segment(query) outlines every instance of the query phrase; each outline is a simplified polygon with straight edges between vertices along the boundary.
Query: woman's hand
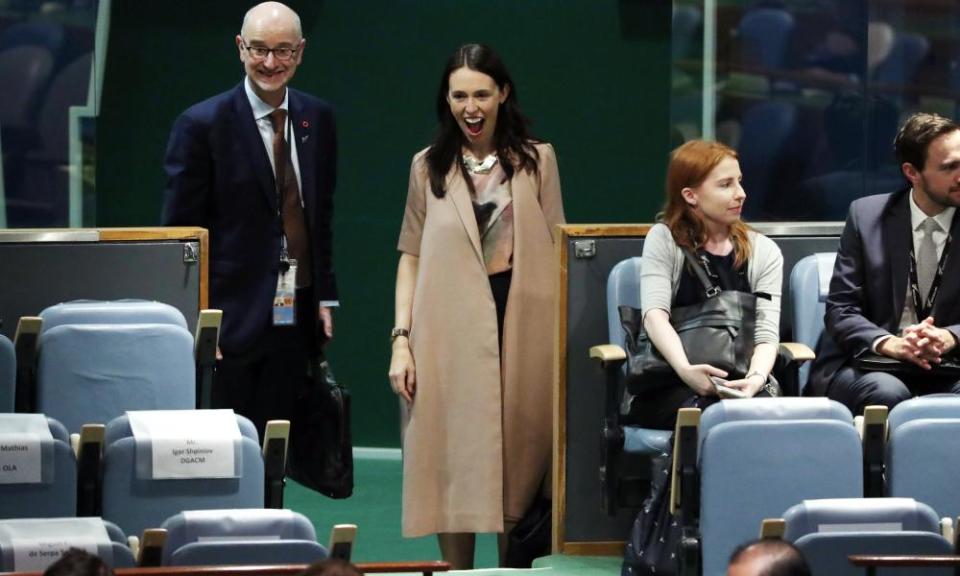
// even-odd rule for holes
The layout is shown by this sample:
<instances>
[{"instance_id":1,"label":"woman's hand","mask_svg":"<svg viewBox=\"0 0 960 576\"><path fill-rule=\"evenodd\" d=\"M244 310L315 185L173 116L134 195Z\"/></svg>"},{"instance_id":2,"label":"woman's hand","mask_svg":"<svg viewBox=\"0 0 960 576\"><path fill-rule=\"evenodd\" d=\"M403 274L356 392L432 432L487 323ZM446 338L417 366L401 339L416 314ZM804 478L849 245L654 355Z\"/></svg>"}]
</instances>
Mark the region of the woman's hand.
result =
<instances>
[{"instance_id":1,"label":"woman's hand","mask_svg":"<svg viewBox=\"0 0 960 576\"><path fill-rule=\"evenodd\" d=\"M401 336L394 341L392 348L392 354L389 371L389 378L393 391L406 400L408 404L412 403L416 389L415 364L407 337Z\"/></svg>"},{"instance_id":2,"label":"woman's hand","mask_svg":"<svg viewBox=\"0 0 960 576\"><path fill-rule=\"evenodd\" d=\"M697 365L688 365L675 371L682 381L700 396L717 396L716 389L710 377L726 378L727 372L708 364L699 364Z\"/></svg>"},{"instance_id":3,"label":"woman's hand","mask_svg":"<svg viewBox=\"0 0 960 576\"><path fill-rule=\"evenodd\" d=\"M762 390L762 389L767 380L760 374L753 374L747 378L729 381L724 384L726 387L736 389L742 391L748 397L753 397Z\"/></svg>"}]
</instances>

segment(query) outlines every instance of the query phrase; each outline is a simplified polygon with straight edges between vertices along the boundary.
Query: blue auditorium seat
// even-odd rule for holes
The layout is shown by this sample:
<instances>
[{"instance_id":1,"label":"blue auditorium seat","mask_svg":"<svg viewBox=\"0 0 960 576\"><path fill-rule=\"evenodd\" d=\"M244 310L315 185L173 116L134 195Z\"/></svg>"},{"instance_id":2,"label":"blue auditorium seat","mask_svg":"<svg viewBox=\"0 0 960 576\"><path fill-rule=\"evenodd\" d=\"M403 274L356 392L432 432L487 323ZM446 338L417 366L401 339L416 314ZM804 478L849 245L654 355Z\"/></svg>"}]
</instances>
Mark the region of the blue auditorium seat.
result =
<instances>
[{"instance_id":1,"label":"blue auditorium seat","mask_svg":"<svg viewBox=\"0 0 960 576\"><path fill-rule=\"evenodd\" d=\"M308 564L327 558L327 549L317 542L314 527L305 516L289 510L257 509L211 510L182 512L166 520L161 527L167 531L161 564L168 566Z\"/></svg>"},{"instance_id":2,"label":"blue auditorium seat","mask_svg":"<svg viewBox=\"0 0 960 576\"><path fill-rule=\"evenodd\" d=\"M16 360L14 347L12 342L5 336L0 333L0 413L8 413L14 411L14 404L16 380Z\"/></svg>"},{"instance_id":3,"label":"blue auditorium seat","mask_svg":"<svg viewBox=\"0 0 960 576\"><path fill-rule=\"evenodd\" d=\"M740 39L743 63L750 65L758 65L768 69L779 69L785 67L795 22L793 15L785 9L773 7L762 7L749 10L743 16L740 21L737 32Z\"/></svg>"},{"instance_id":4,"label":"blue auditorium seat","mask_svg":"<svg viewBox=\"0 0 960 576\"><path fill-rule=\"evenodd\" d=\"M197 321L196 336L189 334L185 317L175 308L163 303L140 300L74 301L48 307L37 317L22 317L18 325L17 362L28 368L17 374L16 409L22 412L45 411L62 420L72 433L85 423L105 423L129 409L183 409L209 406L221 314L220 310L202 310Z\"/></svg>"},{"instance_id":5,"label":"blue auditorium seat","mask_svg":"<svg viewBox=\"0 0 960 576\"><path fill-rule=\"evenodd\" d=\"M112 523L98 518L50 518L40 519L0 520L0 570L5 572L26 571L24 566L18 566L13 549L14 545L21 546L13 540L19 537L31 540L35 537L44 540L48 538L55 541L59 544L64 541L71 543L71 538L77 538L73 543L79 548L85 549L93 543L97 544L95 554L99 557L111 568L132 568L136 566L135 556L128 546L126 537L121 529ZM58 554L38 564L33 560L29 568L43 570L58 559Z\"/></svg>"},{"instance_id":6,"label":"blue auditorium seat","mask_svg":"<svg viewBox=\"0 0 960 576\"><path fill-rule=\"evenodd\" d=\"M52 454L53 471L45 473L41 483L8 483L0 484L0 518L39 518L76 516L77 507L77 466L67 430L61 423L52 418L45 418L53 439ZM36 416L20 414L0 414L0 442L3 438L4 423Z\"/></svg>"},{"instance_id":7,"label":"blue auditorium seat","mask_svg":"<svg viewBox=\"0 0 960 576\"><path fill-rule=\"evenodd\" d=\"M90 300L79 300L62 303L44 309L39 316L43 319L43 329L48 330L61 325L72 324L170 324L187 330L188 326L184 317L180 311L172 306L160 302L134 299L108 301Z\"/></svg>"},{"instance_id":8,"label":"blue auditorium seat","mask_svg":"<svg viewBox=\"0 0 960 576\"><path fill-rule=\"evenodd\" d=\"M196 402L196 370L194 362L194 339L185 328L169 324L100 324L64 324L44 330L40 335L37 380L37 409L62 421L71 432L77 432L85 423L106 423L128 410L175 409L195 408Z\"/></svg>"},{"instance_id":9,"label":"blue auditorium seat","mask_svg":"<svg viewBox=\"0 0 960 576\"><path fill-rule=\"evenodd\" d=\"M129 534L140 534L146 529L159 527L164 520L184 510L247 508L263 508L265 499L265 471L263 458L254 427L246 418L236 415L241 435L239 440L242 460L239 478L223 478L155 479L141 476L138 472L136 443L125 415L108 424L105 438L109 438L104 447L102 495L102 516L114 522Z\"/></svg>"},{"instance_id":10,"label":"blue auditorium seat","mask_svg":"<svg viewBox=\"0 0 960 576\"><path fill-rule=\"evenodd\" d=\"M920 34L897 31L892 49L886 58L874 69L873 82L892 85L895 89L902 89L910 85L924 60L930 52L931 43L926 37Z\"/></svg>"},{"instance_id":11,"label":"blue auditorium seat","mask_svg":"<svg viewBox=\"0 0 960 576\"><path fill-rule=\"evenodd\" d=\"M778 516L791 505L806 499L861 497L863 489L861 444L850 412L839 403L823 398L753 398L722 401L704 410L697 430L696 425L681 426L686 420L685 415L698 415L698 409L683 409L678 424L677 470L674 497L678 500L684 525L688 531L700 532L695 544L702 553L702 573L708 575L723 574L730 555L737 545L756 537L762 519Z\"/></svg>"},{"instance_id":12,"label":"blue auditorium seat","mask_svg":"<svg viewBox=\"0 0 960 576\"><path fill-rule=\"evenodd\" d=\"M909 497L930 505L939 515L955 519L960 515L960 493L956 486L960 473L960 397L950 394L937 394L914 398L899 404L890 411L888 422L888 438L885 461L886 465L887 495L897 497Z\"/></svg>"},{"instance_id":13,"label":"blue auditorium seat","mask_svg":"<svg viewBox=\"0 0 960 576\"><path fill-rule=\"evenodd\" d=\"M613 514L630 495L639 496L646 492L641 486L650 480L648 475L635 478L623 478L620 472L624 467L621 461L624 453L641 460L640 469L646 472L650 459L665 452L672 436L672 431L643 428L622 424L621 401L624 393L623 378L625 373L623 368L625 332L621 325L618 308L622 305L640 309L640 275L643 261L641 257L633 257L624 260L615 265L609 273L606 288L606 302L609 343L619 350L613 357L605 357L602 349L610 350L609 346L594 347L591 351L591 357L598 359L606 371L606 401L602 448L602 461L601 480L604 493L603 501L606 512ZM623 405L629 406L630 398Z\"/></svg>"},{"instance_id":14,"label":"blue auditorium seat","mask_svg":"<svg viewBox=\"0 0 960 576\"><path fill-rule=\"evenodd\" d=\"M847 557L854 554L948 555L953 553L953 544L941 534L941 525L936 513L930 506L909 498L855 498L851 499L833 499L807 500L788 509L783 516L785 530L783 538L792 543L801 551L813 574L836 576L864 576L867 569L853 566ZM923 574L946 576L953 573L949 568L924 568ZM911 573L910 569L902 570L881 573Z\"/></svg>"},{"instance_id":15,"label":"blue auditorium seat","mask_svg":"<svg viewBox=\"0 0 960 576\"><path fill-rule=\"evenodd\" d=\"M792 269L789 280L789 287L792 304L793 339L806 345L817 352L820 338L824 330L825 301L829 293L829 286L833 271L836 252L812 254L799 260ZM801 393L806 386L810 368L808 364L800 367L799 384Z\"/></svg>"}]
</instances>

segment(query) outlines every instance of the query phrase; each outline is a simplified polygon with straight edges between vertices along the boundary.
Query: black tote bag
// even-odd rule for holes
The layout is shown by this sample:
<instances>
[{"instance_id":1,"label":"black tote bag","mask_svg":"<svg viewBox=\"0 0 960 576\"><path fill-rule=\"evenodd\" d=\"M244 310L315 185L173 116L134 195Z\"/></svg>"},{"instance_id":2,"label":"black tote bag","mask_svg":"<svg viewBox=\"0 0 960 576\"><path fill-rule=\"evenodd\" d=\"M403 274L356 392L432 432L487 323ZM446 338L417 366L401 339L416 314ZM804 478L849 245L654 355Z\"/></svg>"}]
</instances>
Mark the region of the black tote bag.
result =
<instances>
[{"instance_id":1,"label":"black tote bag","mask_svg":"<svg viewBox=\"0 0 960 576\"><path fill-rule=\"evenodd\" d=\"M290 436L288 476L305 486L332 498L348 498L353 492L353 472L352 441L350 427L350 391L337 383L326 359L322 355L310 361L311 374L307 384L298 396Z\"/></svg>"},{"instance_id":2,"label":"black tote bag","mask_svg":"<svg viewBox=\"0 0 960 576\"><path fill-rule=\"evenodd\" d=\"M695 304L674 308L670 312L670 322L676 331L691 364L710 364L727 372L729 379L741 378L746 375L753 352L757 295L733 290L721 290L712 283L697 258L684 249L684 256L705 289L705 299ZM642 325L642 311L631 307L620 305L619 310L622 326L625 332L625 345L627 357L627 385L632 394L650 387L650 383L669 382L664 376L673 374L673 370L650 340Z\"/></svg>"},{"instance_id":3,"label":"black tote bag","mask_svg":"<svg viewBox=\"0 0 960 576\"><path fill-rule=\"evenodd\" d=\"M679 545L683 536L683 528L679 517L670 513L670 490L672 475L672 440L667 451L653 459L652 468L651 491L635 519L626 543L624 558L621 568L621 576L674 575L678 573L678 562Z\"/></svg>"}]
</instances>

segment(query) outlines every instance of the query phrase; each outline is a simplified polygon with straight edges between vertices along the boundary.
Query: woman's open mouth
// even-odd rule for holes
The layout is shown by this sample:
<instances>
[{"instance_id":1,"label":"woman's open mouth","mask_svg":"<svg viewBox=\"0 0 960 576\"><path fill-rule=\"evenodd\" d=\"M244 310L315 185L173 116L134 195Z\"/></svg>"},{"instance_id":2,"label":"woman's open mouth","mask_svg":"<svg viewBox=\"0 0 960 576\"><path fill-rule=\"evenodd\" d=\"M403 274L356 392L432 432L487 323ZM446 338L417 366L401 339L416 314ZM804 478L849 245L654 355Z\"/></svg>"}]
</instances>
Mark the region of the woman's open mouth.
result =
<instances>
[{"instance_id":1,"label":"woman's open mouth","mask_svg":"<svg viewBox=\"0 0 960 576\"><path fill-rule=\"evenodd\" d=\"M484 118L464 118L466 129L470 135L477 136L482 132L484 124Z\"/></svg>"}]
</instances>

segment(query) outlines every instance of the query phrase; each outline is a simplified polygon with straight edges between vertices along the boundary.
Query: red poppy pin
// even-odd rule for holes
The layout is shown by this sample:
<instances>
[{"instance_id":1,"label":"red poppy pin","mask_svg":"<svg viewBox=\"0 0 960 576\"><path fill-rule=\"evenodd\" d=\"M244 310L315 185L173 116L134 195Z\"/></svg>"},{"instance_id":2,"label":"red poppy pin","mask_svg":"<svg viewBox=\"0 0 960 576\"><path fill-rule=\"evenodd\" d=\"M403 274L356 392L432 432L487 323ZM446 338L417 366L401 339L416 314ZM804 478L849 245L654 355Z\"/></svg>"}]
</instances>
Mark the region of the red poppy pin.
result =
<instances>
[{"instance_id":1,"label":"red poppy pin","mask_svg":"<svg viewBox=\"0 0 960 576\"><path fill-rule=\"evenodd\" d=\"M307 129L305 128L309 128L310 125L308 121L304 120L302 122L302 128Z\"/></svg>"}]
</instances>

